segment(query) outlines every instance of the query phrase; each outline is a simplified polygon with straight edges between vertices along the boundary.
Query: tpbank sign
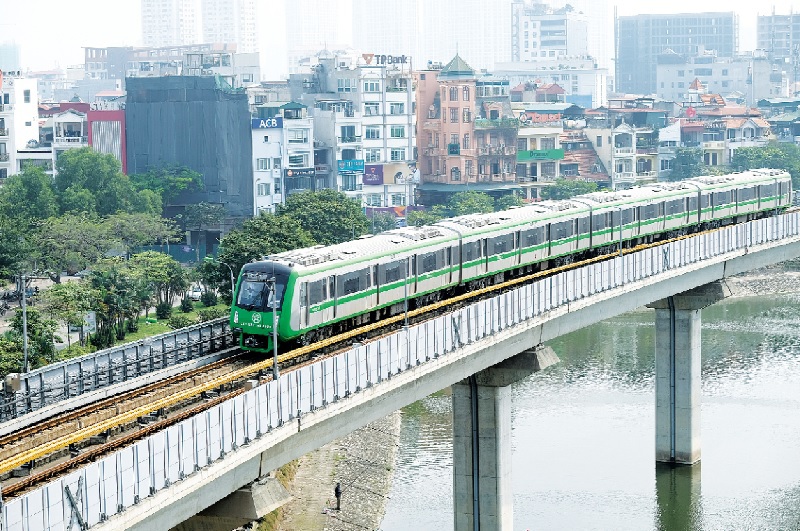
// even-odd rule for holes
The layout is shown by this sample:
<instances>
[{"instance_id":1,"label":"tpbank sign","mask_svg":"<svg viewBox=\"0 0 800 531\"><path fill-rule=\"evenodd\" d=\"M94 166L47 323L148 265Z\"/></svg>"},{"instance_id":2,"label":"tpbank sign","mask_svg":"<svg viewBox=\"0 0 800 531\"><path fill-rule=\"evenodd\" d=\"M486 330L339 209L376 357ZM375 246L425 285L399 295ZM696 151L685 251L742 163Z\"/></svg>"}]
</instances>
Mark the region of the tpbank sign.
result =
<instances>
[{"instance_id":1,"label":"tpbank sign","mask_svg":"<svg viewBox=\"0 0 800 531\"><path fill-rule=\"evenodd\" d=\"M283 117L274 117L272 118L263 118L265 119L253 118L252 121L252 129L262 129L283 128Z\"/></svg>"},{"instance_id":2,"label":"tpbank sign","mask_svg":"<svg viewBox=\"0 0 800 531\"><path fill-rule=\"evenodd\" d=\"M373 63L377 65L404 64L408 64L410 57L405 55L398 56L379 54L365 53L361 55L367 65L372 65Z\"/></svg>"}]
</instances>

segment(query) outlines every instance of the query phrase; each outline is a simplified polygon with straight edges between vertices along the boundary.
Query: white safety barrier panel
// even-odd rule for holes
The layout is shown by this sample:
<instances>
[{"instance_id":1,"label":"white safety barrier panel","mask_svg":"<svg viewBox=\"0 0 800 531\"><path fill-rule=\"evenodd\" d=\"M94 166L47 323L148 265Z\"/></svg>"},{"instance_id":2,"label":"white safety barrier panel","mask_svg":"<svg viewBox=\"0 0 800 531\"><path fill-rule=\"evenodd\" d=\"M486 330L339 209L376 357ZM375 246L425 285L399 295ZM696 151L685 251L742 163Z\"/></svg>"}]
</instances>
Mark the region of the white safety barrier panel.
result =
<instances>
[{"instance_id":1,"label":"white safety barrier panel","mask_svg":"<svg viewBox=\"0 0 800 531\"><path fill-rule=\"evenodd\" d=\"M405 327L392 335L351 349L336 356L283 374L279 379L257 387L91 464L67 476L3 504L0 516L0 528L4 531L56 531L88 528L129 507L235 451L238 447L291 420L372 386L399 373L477 341L563 305L607 290L731 252L739 252L755 245L800 236L800 215L792 213L731 227L714 233L701 235L557 274L416 325Z\"/></svg>"}]
</instances>

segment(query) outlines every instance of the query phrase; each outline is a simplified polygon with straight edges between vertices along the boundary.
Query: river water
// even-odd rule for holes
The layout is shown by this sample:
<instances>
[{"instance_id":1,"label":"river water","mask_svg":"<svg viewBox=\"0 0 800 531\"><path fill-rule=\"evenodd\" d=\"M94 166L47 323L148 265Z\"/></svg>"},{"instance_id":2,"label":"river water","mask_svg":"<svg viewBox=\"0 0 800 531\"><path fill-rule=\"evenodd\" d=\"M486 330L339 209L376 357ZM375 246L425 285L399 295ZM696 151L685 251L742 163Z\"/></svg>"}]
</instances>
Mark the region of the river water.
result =
<instances>
[{"instance_id":1,"label":"river water","mask_svg":"<svg viewBox=\"0 0 800 531\"><path fill-rule=\"evenodd\" d=\"M641 309L567 335L551 343L562 362L513 386L512 392L514 530L800 530L800 298L796 294L731 298L702 311L702 399L701 464L690 467L657 467L654 462L654 310ZM425 530L446 531L452 529L452 421L450 397L445 390L404 409L394 481L381 529L385 531Z\"/></svg>"}]
</instances>

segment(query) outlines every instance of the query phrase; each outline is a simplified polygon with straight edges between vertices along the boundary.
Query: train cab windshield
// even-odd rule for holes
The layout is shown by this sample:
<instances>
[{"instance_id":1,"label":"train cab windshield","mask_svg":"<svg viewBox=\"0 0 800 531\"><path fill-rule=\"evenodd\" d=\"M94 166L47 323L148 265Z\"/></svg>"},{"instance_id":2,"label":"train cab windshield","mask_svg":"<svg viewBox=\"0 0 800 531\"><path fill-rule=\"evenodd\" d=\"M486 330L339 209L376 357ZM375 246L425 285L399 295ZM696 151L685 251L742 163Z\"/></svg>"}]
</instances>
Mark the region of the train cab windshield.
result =
<instances>
[{"instance_id":1,"label":"train cab windshield","mask_svg":"<svg viewBox=\"0 0 800 531\"><path fill-rule=\"evenodd\" d=\"M260 272L248 272L243 275L239 290L236 303L238 307L250 311L269 311L276 307L280 309L287 281L287 276L279 274L273 275ZM273 278L275 287L274 292L272 288Z\"/></svg>"}]
</instances>

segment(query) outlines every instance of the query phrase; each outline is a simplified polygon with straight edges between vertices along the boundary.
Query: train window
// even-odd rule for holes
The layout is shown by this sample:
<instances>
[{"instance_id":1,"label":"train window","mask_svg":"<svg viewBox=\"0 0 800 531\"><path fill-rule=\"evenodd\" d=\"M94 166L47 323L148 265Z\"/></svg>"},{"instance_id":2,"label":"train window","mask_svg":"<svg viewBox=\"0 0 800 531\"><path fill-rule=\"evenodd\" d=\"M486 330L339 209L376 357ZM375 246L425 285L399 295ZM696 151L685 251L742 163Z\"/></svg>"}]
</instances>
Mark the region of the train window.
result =
<instances>
[{"instance_id":1,"label":"train window","mask_svg":"<svg viewBox=\"0 0 800 531\"><path fill-rule=\"evenodd\" d=\"M652 219L659 217L659 204L652 204L650 205L645 205L641 207L641 211L640 215L641 219L645 220Z\"/></svg>"},{"instance_id":2,"label":"train window","mask_svg":"<svg viewBox=\"0 0 800 531\"><path fill-rule=\"evenodd\" d=\"M496 237L491 239L492 250L491 255L497 255L512 250L514 246L514 234L509 234L505 235Z\"/></svg>"},{"instance_id":3,"label":"train window","mask_svg":"<svg viewBox=\"0 0 800 531\"><path fill-rule=\"evenodd\" d=\"M629 208L621 211L623 226L634 222L635 218L635 212L633 208Z\"/></svg>"},{"instance_id":4,"label":"train window","mask_svg":"<svg viewBox=\"0 0 800 531\"><path fill-rule=\"evenodd\" d=\"M589 220L591 219L587 216L588 217L578 218L578 233L583 234L587 234L590 230L590 225Z\"/></svg>"},{"instance_id":5,"label":"train window","mask_svg":"<svg viewBox=\"0 0 800 531\"><path fill-rule=\"evenodd\" d=\"M722 192L713 192L713 202L714 206L718 206L725 205L730 203L730 192L726 191Z\"/></svg>"},{"instance_id":6,"label":"train window","mask_svg":"<svg viewBox=\"0 0 800 531\"><path fill-rule=\"evenodd\" d=\"M556 223L551 224L551 239L552 241L564 239L570 237L574 235L574 224L572 220Z\"/></svg>"},{"instance_id":7,"label":"train window","mask_svg":"<svg viewBox=\"0 0 800 531\"><path fill-rule=\"evenodd\" d=\"M306 307L307 305L306 294L307 296L307 282L306 284L305 282L300 284L299 297L300 307Z\"/></svg>"},{"instance_id":8,"label":"train window","mask_svg":"<svg viewBox=\"0 0 800 531\"><path fill-rule=\"evenodd\" d=\"M691 211L695 211L697 210L698 200L696 196L693 196L688 198L688 210Z\"/></svg>"},{"instance_id":9,"label":"train window","mask_svg":"<svg viewBox=\"0 0 800 531\"><path fill-rule=\"evenodd\" d=\"M782 182L781 184L780 182L780 194L781 196L788 195L790 190L790 183L786 182Z\"/></svg>"},{"instance_id":10,"label":"train window","mask_svg":"<svg viewBox=\"0 0 800 531\"><path fill-rule=\"evenodd\" d=\"M607 227L606 222L606 214L597 214L592 217L592 223L594 232L595 231L603 229Z\"/></svg>"},{"instance_id":11,"label":"train window","mask_svg":"<svg viewBox=\"0 0 800 531\"><path fill-rule=\"evenodd\" d=\"M361 291L363 291L370 287L369 269L363 269L358 271L347 273L339 277L339 289L337 295L340 296L347 295Z\"/></svg>"},{"instance_id":12,"label":"train window","mask_svg":"<svg viewBox=\"0 0 800 531\"><path fill-rule=\"evenodd\" d=\"M526 230L522 235L522 245L526 247L532 247L540 244L545 241L545 227L537 227L537 228Z\"/></svg>"},{"instance_id":13,"label":"train window","mask_svg":"<svg viewBox=\"0 0 800 531\"><path fill-rule=\"evenodd\" d=\"M680 214L684 212L684 199L679 199L677 200L673 200L666 203L667 213L670 215Z\"/></svg>"},{"instance_id":14,"label":"train window","mask_svg":"<svg viewBox=\"0 0 800 531\"><path fill-rule=\"evenodd\" d=\"M327 292L326 287L327 281L323 279L318 281L308 283L308 299L310 305L314 305L319 303L327 299Z\"/></svg>"},{"instance_id":15,"label":"train window","mask_svg":"<svg viewBox=\"0 0 800 531\"><path fill-rule=\"evenodd\" d=\"M422 255L421 254L419 258L421 265L421 273L427 273L433 271L437 269L436 264L436 253L429 253Z\"/></svg>"},{"instance_id":16,"label":"train window","mask_svg":"<svg viewBox=\"0 0 800 531\"><path fill-rule=\"evenodd\" d=\"M773 198L776 192L776 187L774 183L767 185L760 185L760 196L762 200L766 199Z\"/></svg>"},{"instance_id":17,"label":"train window","mask_svg":"<svg viewBox=\"0 0 800 531\"><path fill-rule=\"evenodd\" d=\"M710 204L711 194L701 195L701 209L705 209L709 208Z\"/></svg>"},{"instance_id":18,"label":"train window","mask_svg":"<svg viewBox=\"0 0 800 531\"><path fill-rule=\"evenodd\" d=\"M755 188L743 188L738 191L737 197L739 202L752 201L756 196L756 192Z\"/></svg>"},{"instance_id":19,"label":"train window","mask_svg":"<svg viewBox=\"0 0 800 531\"><path fill-rule=\"evenodd\" d=\"M464 263L471 261L481 258L481 246L479 241L474 242L468 242L462 244L462 259Z\"/></svg>"},{"instance_id":20,"label":"train window","mask_svg":"<svg viewBox=\"0 0 800 531\"><path fill-rule=\"evenodd\" d=\"M398 261L387 264L383 264L379 265L379 278L381 283L384 284L395 282L403 278L404 274L403 269L405 262Z\"/></svg>"},{"instance_id":21,"label":"train window","mask_svg":"<svg viewBox=\"0 0 800 531\"><path fill-rule=\"evenodd\" d=\"M333 298L336 292L335 291L335 276L330 276L329 279L329 285L328 294L329 292L331 298Z\"/></svg>"}]
</instances>

